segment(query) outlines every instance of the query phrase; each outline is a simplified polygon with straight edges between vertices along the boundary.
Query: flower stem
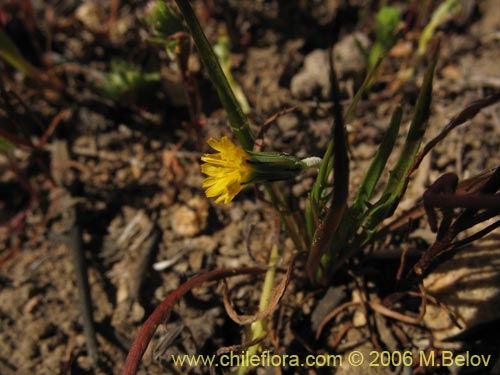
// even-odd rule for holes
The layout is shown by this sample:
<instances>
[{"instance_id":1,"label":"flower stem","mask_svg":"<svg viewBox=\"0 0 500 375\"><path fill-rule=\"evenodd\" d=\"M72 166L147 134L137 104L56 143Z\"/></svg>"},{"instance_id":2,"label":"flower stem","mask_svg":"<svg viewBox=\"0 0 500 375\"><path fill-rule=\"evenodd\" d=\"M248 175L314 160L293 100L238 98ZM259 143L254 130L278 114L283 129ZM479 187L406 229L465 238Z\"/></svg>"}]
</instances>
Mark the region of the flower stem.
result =
<instances>
[{"instance_id":1,"label":"flower stem","mask_svg":"<svg viewBox=\"0 0 500 375\"><path fill-rule=\"evenodd\" d=\"M278 259L279 253L277 244L273 244L268 263L269 267L265 275L265 279L259 304L259 312L264 311L268 306L272 293L276 271L274 267ZM251 332L249 341L253 341L262 337L267 334L267 319L263 319L252 323L250 327ZM252 357L261 348L259 343L248 348L249 357ZM245 375L248 366L239 366L237 374L240 375Z\"/></svg>"},{"instance_id":2,"label":"flower stem","mask_svg":"<svg viewBox=\"0 0 500 375\"><path fill-rule=\"evenodd\" d=\"M251 150L253 146L254 139L251 133L249 120L243 111L231 88L214 52L203 31L190 5L188 0L176 0L177 5L182 13L187 24L199 53L201 59L206 67L211 80L214 84L222 104L227 113L231 127L236 137L244 149Z\"/></svg>"},{"instance_id":3,"label":"flower stem","mask_svg":"<svg viewBox=\"0 0 500 375\"><path fill-rule=\"evenodd\" d=\"M222 104L228 115L232 130L243 148L247 150L252 150L254 142L254 138L251 132L249 120L243 111L231 88L214 52L205 35L190 5L188 0L175 0L187 24L202 60L207 69L209 75L215 86ZM306 249L305 239L300 233L298 224L293 216L288 210L282 194L277 187L272 184L265 184L266 191L268 192L274 205L278 209L287 229L289 234L297 247L301 251Z\"/></svg>"},{"instance_id":4,"label":"flower stem","mask_svg":"<svg viewBox=\"0 0 500 375\"><path fill-rule=\"evenodd\" d=\"M283 195L278 186L274 183L265 183L264 187L270 198L274 206L278 211L280 215L281 219L285 226L286 230L288 234L291 238L298 251L307 251L307 245L305 240L306 234L301 234L298 223L296 219L290 211L288 206L285 201Z\"/></svg>"}]
</instances>

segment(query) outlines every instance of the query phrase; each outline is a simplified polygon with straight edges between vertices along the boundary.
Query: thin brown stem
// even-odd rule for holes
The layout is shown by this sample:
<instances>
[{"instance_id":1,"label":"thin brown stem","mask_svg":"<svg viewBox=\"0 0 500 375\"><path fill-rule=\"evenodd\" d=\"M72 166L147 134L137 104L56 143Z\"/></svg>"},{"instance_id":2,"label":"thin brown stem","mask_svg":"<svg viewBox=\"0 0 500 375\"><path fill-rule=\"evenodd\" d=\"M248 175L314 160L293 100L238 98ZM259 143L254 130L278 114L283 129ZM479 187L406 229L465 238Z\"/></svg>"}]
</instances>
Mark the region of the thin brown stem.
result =
<instances>
[{"instance_id":1,"label":"thin brown stem","mask_svg":"<svg viewBox=\"0 0 500 375\"><path fill-rule=\"evenodd\" d=\"M218 280L234 276L263 273L265 269L254 267L244 267L233 269L218 269L206 272L191 278L167 296L157 308L153 312L144 323L137 335L128 354L120 375L135 375L145 351L158 326L167 321L171 311L176 302L189 291L196 286L210 280Z\"/></svg>"}]
</instances>

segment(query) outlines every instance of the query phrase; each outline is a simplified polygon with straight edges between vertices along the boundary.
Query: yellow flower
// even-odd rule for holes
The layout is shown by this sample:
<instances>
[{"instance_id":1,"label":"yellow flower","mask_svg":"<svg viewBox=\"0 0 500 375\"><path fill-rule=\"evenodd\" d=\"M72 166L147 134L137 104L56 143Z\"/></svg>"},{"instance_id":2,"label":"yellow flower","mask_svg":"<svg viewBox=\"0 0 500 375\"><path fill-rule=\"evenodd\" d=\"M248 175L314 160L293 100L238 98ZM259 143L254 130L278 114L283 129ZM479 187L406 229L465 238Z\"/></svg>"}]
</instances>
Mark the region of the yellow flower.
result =
<instances>
[{"instance_id":1,"label":"yellow flower","mask_svg":"<svg viewBox=\"0 0 500 375\"><path fill-rule=\"evenodd\" d=\"M238 147L227 137L223 137L220 141L210 138L207 143L219 153L205 154L200 158L204 163L201 167L201 171L208 176L203 182L202 186L206 189L205 193L208 198L216 198L215 203L223 203L228 204L247 185L251 183L267 182L292 179L305 170L319 165L321 159L313 157L307 158L302 160L294 156L269 152L258 152L246 151Z\"/></svg>"},{"instance_id":2,"label":"yellow flower","mask_svg":"<svg viewBox=\"0 0 500 375\"><path fill-rule=\"evenodd\" d=\"M200 158L205 162L201 167L201 171L208 176L203 182L202 186L206 189L205 193L208 198L216 197L215 203L223 203L228 204L245 186L252 178L252 169L247 162L251 158L248 153L234 144L229 138L223 137L220 141L210 138L207 143L214 149L219 152L215 154L206 154Z\"/></svg>"}]
</instances>

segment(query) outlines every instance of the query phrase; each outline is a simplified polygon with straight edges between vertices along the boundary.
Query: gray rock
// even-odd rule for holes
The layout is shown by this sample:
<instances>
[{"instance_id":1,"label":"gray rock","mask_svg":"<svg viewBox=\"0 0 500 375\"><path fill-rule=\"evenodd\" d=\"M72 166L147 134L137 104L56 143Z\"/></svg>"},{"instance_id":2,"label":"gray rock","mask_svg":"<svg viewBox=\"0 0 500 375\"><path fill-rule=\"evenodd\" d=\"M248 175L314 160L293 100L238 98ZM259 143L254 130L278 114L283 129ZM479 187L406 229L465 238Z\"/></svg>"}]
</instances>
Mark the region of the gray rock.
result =
<instances>
[{"instance_id":1,"label":"gray rock","mask_svg":"<svg viewBox=\"0 0 500 375\"><path fill-rule=\"evenodd\" d=\"M290 88L292 95L299 99L305 99L310 98L316 94L319 94L321 98L326 99L329 95L331 87L328 77L328 71L329 67L328 60L328 52L325 50L318 50L313 51L305 57L303 68L292 78Z\"/></svg>"},{"instance_id":2,"label":"gray rock","mask_svg":"<svg viewBox=\"0 0 500 375\"><path fill-rule=\"evenodd\" d=\"M329 99L331 88L329 77L329 72L328 51L317 49L308 54L304 60L303 68L291 79L290 90L293 96L299 99L308 99L318 95L322 99ZM359 47L368 48L369 42L366 36L360 33L356 33L345 37L338 42L334 47L333 55L336 72L340 83L348 79L354 79L355 85L359 85L363 80L367 66L367 62L365 57Z\"/></svg>"},{"instance_id":3,"label":"gray rock","mask_svg":"<svg viewBox=\"0 0 500 375\"><path fill-rule=\"evenodd\" d=\"M363 80L367 66L367 61L360 49L360 45L363 49L367 49L369 45L369 40L364 34L358 33L348 35L339 41L334 47L334 53L333 51L335 69L339 80L345 80L349 78L353 78L356 84L357 83Z\"/></svg>"}]
</instances>

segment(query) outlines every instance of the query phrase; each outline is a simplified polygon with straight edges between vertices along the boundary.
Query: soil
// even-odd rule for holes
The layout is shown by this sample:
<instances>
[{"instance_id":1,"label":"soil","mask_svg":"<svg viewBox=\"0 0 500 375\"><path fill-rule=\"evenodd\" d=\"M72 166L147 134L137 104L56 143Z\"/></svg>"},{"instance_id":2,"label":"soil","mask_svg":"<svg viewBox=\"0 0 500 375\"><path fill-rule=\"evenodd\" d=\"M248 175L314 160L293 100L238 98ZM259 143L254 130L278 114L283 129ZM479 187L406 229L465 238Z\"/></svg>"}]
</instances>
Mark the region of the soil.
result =
<instances>
[{"instance_id":1,"label":"soil","mask_svg":"<svg viewBox=\"0 0 500 375\"><path fill-rule=\"evenodd\" d=\"M268 202L261 186L245 189L228 205L218 205L204 196L199 156L211 151L205 140L230 135L230 129L205 70L194 52L188 61L203 105L199 123L192 123L180 71L162 47L146 41L148 28L142 23L146 2L50 0L46 2L10 0L0 4L0 24L30 62L58 79L41 81L23 74L0 59L2 95L0 112L1 128L36 148L18 145L13 149L16 169L0 154L0 374L119 374L139 327L160 302L188 278L207 270L265 263L277 231L277 213ZM193 1L193 6L211 43L223 29L230 35L233 73L248 99L255 133L267 119L290 106L296 109L280 116L264 131L263 150L288 153L302 157L323 155L332 127L328 51L333 46L344 108L348 107L367 70L366 60L357 45L371 46L374 40L375 16L381 2L360 0L295 1ZM261 345L279 354L347 354L356 349L366 353L375 350L424 352L449 348L493 356L488 369L469 366L466 373L489 372L500 351L494 327L498 322L500 268L496 252L483 258L487 271L475 257L473 275L486 275L481 283L450 281L451 285L435 287L425 284L437 298L430 316L414 324L370 310L346 309L328 324L317 339L314 332L327 314L343 303L368 298L379 302L398 289L396 278L402 250L408 251L408 270L434 239L426 220L422 219L388 234L347 264L327 288L313 288L306 282L303 264L299 262L278 309L270 316L270 333ZM440 26L442 46L435 78L427 141L468 104L500 90L500 8L495 0L461 1L462 9ZM351 197L360 183L397 103L404 105L403 124L397 150L403 142L427 64L427 56L417 57L418 38L440 1L386 1L402 10L404 26L369 94L363 97L347 126L351 161ZM246 330L230 319L223 306L221 283L208 283L196 288L176 305L166 327L160 327L144 358L138 374L209 373L207 368L173 368L170 354L214 354L220 349L242 344ZM418 170L395 216L419 204L425 188L445 172L453 172L465 180L500 165L500 104L490 105L437 145ZM393 373L464 373L457 367L420 366L416 361L407 369L391 366L375 368L340 366L336 368L260 368L252 371L260 374ZM111 98L101 87L115 60L125 61L147 72L161 72L160 78ZM238 313L256 313L264 276L248 276L229 280L230 297ZM83 308L79 299L78 249L84 252L82 267L88 275L92 314L97 337L98 363L94 369L84 330ZM310 173L279 185L297 214L304 209L315 174ZM443 335L443 325L459 310L453 290L460 288L460 305L482 306L461 318L462 328ZM283 231L279 235L280 265L285 268L296 248ZM420 302L408 297L392 308L400 314L417 317ZM443 263L445 276L472 263ZM498 250L498 232L488 238L487 250ZM55 129L44 139L45 132L54 124Z\"/></svg>"}]
</instances>

